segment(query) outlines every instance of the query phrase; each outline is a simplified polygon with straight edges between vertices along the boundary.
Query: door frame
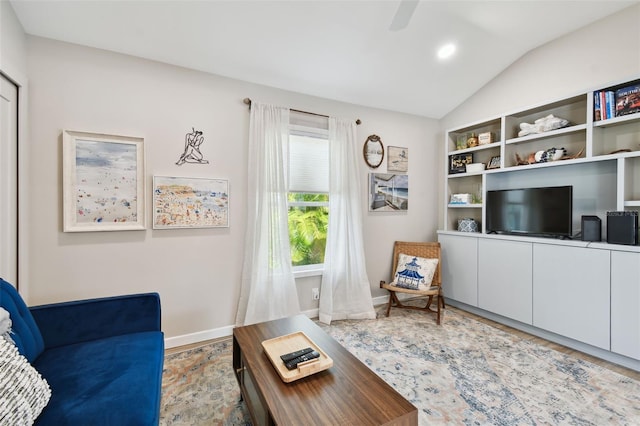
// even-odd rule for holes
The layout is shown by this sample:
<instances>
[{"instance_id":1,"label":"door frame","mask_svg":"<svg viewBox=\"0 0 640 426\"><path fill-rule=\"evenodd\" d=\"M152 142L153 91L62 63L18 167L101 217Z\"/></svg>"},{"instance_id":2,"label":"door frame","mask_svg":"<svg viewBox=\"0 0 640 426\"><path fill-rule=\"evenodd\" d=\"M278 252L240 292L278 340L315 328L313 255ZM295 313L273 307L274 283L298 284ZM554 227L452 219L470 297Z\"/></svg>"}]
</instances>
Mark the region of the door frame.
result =
<instances>
[{"instance_id":1,"label":"door frame","mask_svg":"<svg viewBox=\"0 0 640 426\"><path fill-rule=\"evenodd\" d=\"M18 90L18 115L17 136L18 140L17 153L17 199L18 203L17 220L18 225L17 234L17 282L13 283L20 293L24 300L28 300L28 280L27 255L28 247L27 242L29 239L27 222L28 200L27 196L28 182L27 164L28 152L28 118L27 114L28 108L28 81L25 75L4 65L0 67L0 74L14 84L15 84Z\"/></svg>"}]
</instances>

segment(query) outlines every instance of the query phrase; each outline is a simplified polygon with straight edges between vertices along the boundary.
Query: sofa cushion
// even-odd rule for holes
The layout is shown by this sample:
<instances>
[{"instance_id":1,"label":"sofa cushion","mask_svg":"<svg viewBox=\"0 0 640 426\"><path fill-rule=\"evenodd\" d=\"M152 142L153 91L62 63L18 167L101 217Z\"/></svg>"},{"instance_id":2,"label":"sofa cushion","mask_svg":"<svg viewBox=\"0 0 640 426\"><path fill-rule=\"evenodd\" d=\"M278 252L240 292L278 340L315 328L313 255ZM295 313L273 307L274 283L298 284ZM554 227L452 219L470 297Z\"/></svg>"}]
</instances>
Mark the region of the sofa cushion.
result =
<instances>
[{"instance_id":1,"label":"sofa cushion","mask_svg":"<svg viewBox=\"0 0 640 426\"><path fill-rule=\"evenodd\" d=\"M27 360L24 356L19 353L17 347L10 341L0 335L0 423L8 425L21 425L32 424L47 404L51 396L51 391L46 381Z\"/></svg>"},{"instance_id":2,"label":"sofa cushion","mask_svg":"<svg viewBox=\"0 0 640 426\"><path fill-rule=\"evenodd\" d=\"M12 332L11 337L15 343L20 353L31 363L41 354L44 349L44 342L40 331L30 311L16 290L12 285L0 278L0 305L9 312L10 317L12 324Z\"/></svg>"},{"instance_id":3,"label":"sofa cushion","mask_svg":"<svg viewBox=\"0 0 640 426\"><path fill-rule=\"evenodd\" d=\"M47 380L52 390L52 397L48 407L43 412L35 424L42 425L157 425L158 421L164 348L163 333L156 331L135 333L107 338L99 340L47 349L35 361L34 365Z\"/></svg>"}]
</instances>

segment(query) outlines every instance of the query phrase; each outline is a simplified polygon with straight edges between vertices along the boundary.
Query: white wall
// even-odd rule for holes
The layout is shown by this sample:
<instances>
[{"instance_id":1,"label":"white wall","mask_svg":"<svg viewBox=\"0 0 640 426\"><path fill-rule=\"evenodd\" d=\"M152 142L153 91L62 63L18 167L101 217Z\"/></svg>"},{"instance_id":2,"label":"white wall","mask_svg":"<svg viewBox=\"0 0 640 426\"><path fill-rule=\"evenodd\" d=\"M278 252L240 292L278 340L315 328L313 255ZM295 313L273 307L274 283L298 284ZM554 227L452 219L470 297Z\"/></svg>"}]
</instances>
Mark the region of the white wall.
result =
<instances>
[{"instance_id":1,"label":"white wall","mask_svg":"<svg viewBox=\"0 0 640 426\"><path fill-rule=\"evenodd\" d=\"M162 297L163 329L169 339L191 335L192 340L214 335L234 323L239 289L246 218L246 168L249 117L248 108L242 101L245 97L298 109L362 120L357 133L362 142L372 133L380 135L385 145L409 147L410 207L406 213L363 213L365 220L365 241L368 271L374 297L385 294L378 287L378 280L389 278L392 244L395 239L434 240L437 223L437 166L439 159L435 156L438 125L434 120L351 105L265 87L119 54L33 37L28 37L28 65L31 88L29 117L31 130L29 208L27 220L30 231L28 243L29 303L34 304L135 292L158 291ZM62 129L145 137L148 229L144 231L62 233L62 184L61 133ZM151 230L151 184L153 175L228 178L230 185L230 225L229 229ZM184 135L193 127L203 131L205 138L202 150L210 165L174 165L183 148ZM318 306L311 299L311 288L320 286L317 277L300 280L300 299L303 310ZM369 169L360 161L363 185Z\"/></svg>"},{"instance_id":2,"label":"white wall","mask_svg":"<svg viewBox=\"0 0 640 426\"><path fill-rule=\"evenodd\" d=\"M640 74L640 3L548 43L527 53L481 89L471 96L452 112L440 120L441 129L444 130L491 117L580 93L614 82L637 78Z\"/></svg>"},{"instance_id":3,"label":"white wall","mask_svg":"<svg viewBox=\"0 0 640 426\"><path fill-rule=\"evenodd\" d=\"M26 74L26 37L21 25L18 20L11 5L8 1L0 1L0 71L8 75L18 74L22 75Z\"/></svg>"}]
</instances>

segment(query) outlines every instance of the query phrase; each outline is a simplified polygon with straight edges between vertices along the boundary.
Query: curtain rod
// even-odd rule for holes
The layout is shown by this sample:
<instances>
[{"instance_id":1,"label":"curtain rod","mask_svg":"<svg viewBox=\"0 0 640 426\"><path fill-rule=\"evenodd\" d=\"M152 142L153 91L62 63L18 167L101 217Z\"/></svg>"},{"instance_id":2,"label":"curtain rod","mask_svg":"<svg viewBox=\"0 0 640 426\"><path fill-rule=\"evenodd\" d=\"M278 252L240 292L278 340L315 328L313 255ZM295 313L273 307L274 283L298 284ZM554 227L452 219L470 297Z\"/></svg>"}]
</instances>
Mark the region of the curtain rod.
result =
<instances>
[{"instance_id":1,"label":"curtain rod","mask_svg":"<svg viewBox=\"0 0 640 426\"><path fill-rule=\"evenodd\" d=\"M305 114L329 118L329 116L321 114L305 111L294 109L289 109L292 111ZM243 102L251 107L252 100L249 98L244 98ZM359 125L361 124L361 120L356 118L355 122L358 126Z\"/></svg>"}]
</instances>

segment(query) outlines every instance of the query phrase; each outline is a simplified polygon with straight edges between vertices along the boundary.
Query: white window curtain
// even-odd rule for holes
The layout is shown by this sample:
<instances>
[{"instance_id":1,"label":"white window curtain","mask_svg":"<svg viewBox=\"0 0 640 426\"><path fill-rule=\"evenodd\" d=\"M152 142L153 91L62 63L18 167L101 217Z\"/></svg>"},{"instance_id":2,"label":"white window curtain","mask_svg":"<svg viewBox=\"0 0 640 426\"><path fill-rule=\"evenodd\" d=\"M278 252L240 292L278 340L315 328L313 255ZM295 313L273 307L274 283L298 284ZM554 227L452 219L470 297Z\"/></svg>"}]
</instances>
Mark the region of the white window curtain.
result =
<instances>
[{"instance_id":1,"label":"white window curtain","mask_svg":"<svg viewBox=\"0 0 640 426\"><path fill-rule=\"evenodd\" d=\"M247 225L241 290L236 320L236 325L246 325L285 317L301 313L292 269L288 229L287 182L289 109L253 102L251 106L249 144L247 219Z\"/></svg>"},{"instance_id":2,"label":"white window curtain","mask_svg":"<svg viewBox=\"0 0 640 426\"><path fill-rule=\"evenodd\" d=\"M369 280L366 271L362 226L362 207L358 164L359 160L356 133L356 126L353 121L329 117L330 169L329 220L324 269L321 286L321 295L319 303L319 320L329 325L332 320L353 319L376 319L372 300Z\"/></svg>"}]
</instances>

